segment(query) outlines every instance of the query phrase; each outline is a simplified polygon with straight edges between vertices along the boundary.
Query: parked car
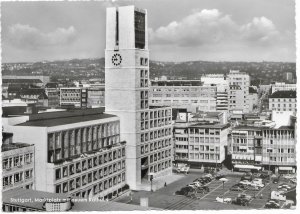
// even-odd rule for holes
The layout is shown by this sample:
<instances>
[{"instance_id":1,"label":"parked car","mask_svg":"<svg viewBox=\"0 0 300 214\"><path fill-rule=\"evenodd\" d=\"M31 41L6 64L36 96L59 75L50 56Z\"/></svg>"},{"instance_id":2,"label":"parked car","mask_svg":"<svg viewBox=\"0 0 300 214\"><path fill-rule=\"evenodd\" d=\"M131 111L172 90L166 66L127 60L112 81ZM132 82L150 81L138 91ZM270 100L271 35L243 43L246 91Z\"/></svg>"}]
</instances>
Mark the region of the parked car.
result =
<instances>
[{"instance_id":1,"label":"parked car","mask_svg":"<svg viewBox=\"0 0 300 214\"><path fill-rule=\"evenodd\" d=\"M232 201L232 203L237 205L244 206L248 206L249 204L249 200L241 198L236 198L236 199Z\"/></svg>"},{"instance_id":2,"label":"parked car","mask_svg":"<svg viewBox=\"0 0 300 214\"><path fill-rule=\"evenodd\" d=\"M216 199L217 202L224 203L231 203L232 201L232 199L231 198L227 198L219 197L219 195Z\"/></svg>"},{"instance_id":3,"label":"parked car","mask_svg":"<svg viewBox=\"0 0 300 214\"><path fill-rule=\"evenodd\" d=\"M198 193L205 194L209 192L209 190L210 192L209 187L205 186L204 186L197 188L196 192Z\"/></svg>"},{"instance_id":4,"label":"parked car","mask_svg":"<svg viewBox=\"0 0 300 214\"><path fill-rule=\"evenodd\" d=\"M265 205L265 208L280 208L280 204L272 200L268 201Z\"/></svg>"},{"instance_id":5,"label":"parked car","mask_svg":"<svg viewBox=\"0 0 300 214\"><path fill-rule=\"evenodd\" d=\"M252 196L247 194L239 194L237 198L245 199L249 201L252 199Z\"/></svg>"},{"instance_id":6,"label":"parked car","mask_svg":"<svg viewBox=\"0 0 300 214\"><path fill-rule=\"evenodd\" d=\"M247 180L242 180L238 183L245 185L251 185L251 182Z\"/></svg>"},{"instance_id":7,"label":"parked car","mask_svg":"<svg viewBox=\"0 0 300 214\"><path fill-rule=\"evenodd\" d=\"M180 190L175 192L176 195L182 195L187 196L189 193L194 192L195 192L195 188L188 186L181 188Z\"/></svg>"},{"instance_id":8,"label":"parked car","mask_svg":"<svg viewBox=\"0 0 300 214\"><path fill-rule=\"evenodd\" d=\"M253 173L252 176L254 178L260 178L261 174L262 173Z\"/></svg>"},{"instance_id":9,"label":"parked car","mask_svg":"<svg viewBox=\"0 0 300 214\"><path fill-rule=\"evenodd\" d=\"M219 180L219 179L227 177L223 174L218 174L220 175L216 175L215 178L215 179Z\"/></svg>"},{"instance_id":10,"label":"parked car","mask_svg":"<svg viewBox=\"0 0 300 214\"><path fill-rule=\"evenodd\" d=\"M243 188L240 187L236 185L235 187L235 185L231 187L230 190L231 191L243 191Z\"/></svg>"},{"instance_id":11,"label":"parked car","mask_svg":"<svg viewBox=\"0 0 300 214\"><path fill-rule=\"evenodd\" d=\"M250 185L252 186L247 186L247 190L254 191L259 191L260 189L260 187L256 186L254 186Z\"/></svg>"},{"instance_id":12,"label":"parked car","mask_svg":"<svg viewBox=\"0 0 300 214\"><path fill-rule=\"evenodd\" d=\"M276 184L279 182L279 178L275 178L274 180L273 178L273 183Z\"/></svg>"}]
</instances>

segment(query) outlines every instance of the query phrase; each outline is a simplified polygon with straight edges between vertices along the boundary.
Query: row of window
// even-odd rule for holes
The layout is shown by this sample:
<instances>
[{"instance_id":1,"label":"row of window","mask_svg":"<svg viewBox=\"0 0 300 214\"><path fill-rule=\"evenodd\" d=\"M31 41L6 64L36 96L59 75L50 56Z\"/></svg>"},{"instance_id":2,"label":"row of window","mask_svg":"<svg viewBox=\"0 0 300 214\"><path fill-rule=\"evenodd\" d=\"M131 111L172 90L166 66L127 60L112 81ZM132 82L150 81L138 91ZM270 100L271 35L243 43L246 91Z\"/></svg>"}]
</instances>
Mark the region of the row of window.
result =
<instances>
[{"instance_id":1,"label":"row of window","mask_svg":"<svg viewBox=\"0 0 300 214\"><path fill-rule=\"evenodd\" d=\"M151 120L150 122L148 121L141 121L141 130L152 128L161 127L166 125L171 124L171 118L167 119L167 118L165 119L161 119Z\"/></svg>"},{"instance_id":2,"label":"row of window","mask_svg":"<svg viewBox=\"0 0 300 214\"><path fill-rule=\"evenodd\" d=\"M280 102L296 102L297 101L296 98L290 99L280 98L276 99L273 98L269 100L275 102L277 101Z\"/></svg>"},{"instance_id":3,"label":"row of window","mask_svg":"<svg viewBox=\"0 0 300 214\"><path fill-rule=\"evenodd\" d=\"M150 173L156 173L172 166L171 160L169 160L158 164L156 164L152 166L150 166Z\"/></svg>"},{"instance_id":4,"label":"row of window","mask_svg":"<svg viewBox=\"0 0 300 214\"><path fill-rule=\"evenodd\" d=\"M54 150L49 150L48 157L48 162L52 163L55 162L59 161L63 159L73 158L77 158L80 154L88 152L96 152L100 150L98 149L105 149L114 145L116 145L119 141L119 136L114 136L116 137L109 137L100 139L102 140L94 141L82 142L81 144L74 146L75 145L65 146L64 142L63 144L63 148L57 148Z\"/></svg>"},{"instance_id":5,"label":"row of window","mask_svg":"<svg viewBox=\"0 0 300 214\"><path fill-rule=\"evenodd\" d=\"M57 148L61 147L61 143L62 141L70 143L71 145L76 143L83 142L100 139L104 137L106 137L119 134L119 122L109 122L111 123L106 123L92 126L84 127L68 130L53 133L49 133L48 135L48 139L49 149L50 149L55 146Z\"/></svg>"},{"instance_id":6,"label":"row of window","mask_svg":"<svg viewBox=\"0 0 300 214\"><path fill-rule=\"evenodd\" d=\"M153 131L151 131L147 133L142 133L141 136L141 142L147 142L150 138L150 140L155 139L166 136L173 134L171 133L172 129L170 128L166 128L164 129Z\"/></svg>"},{"instance_id":7,"label":"row of window","mask_svg":"<svg viewBox=\"0 0 300 214\"><path fill-rule=\"evenodd\" d=\"M141 154L145 154L149 152L149 148L150 148L150 152L153 151L157 150L158 149L165 148L169 146L171 146L171 139L167 139L165 140L164 140L156 142L152 142L151 141L150 146L146 144L147 145L142 145L141 148Z\"/></svg>"},{"instance_id":8,"label":"row of window","mask_svg":"<svg viewBox=\"0 0 300 214\"><path fill-rule=\"evenodd\" d=\"M200 134L204 135L202 134L218 135L220 134L220 130L218 129L211 129L207 128L203 129L204 128L200 129L202 128L190 128L189 130L190 134Z\"/></svg>"},{"instance_id":9,"label":"row of window","mask_svg":"<svg viewBox=\"0 0 300 214\"><path fill-rule=\"evenodd\" d=\"M171 149L163 151L153 154L150 155L150 163L152 163L156 161L158 161L165 158L170 157L172 156Z\"/></svg>"},{"instance_id":10,"label":"row of window","mask_svg":"<svg viewBox=\"0 0 300 214\"><path fill-rule=\"evenodd\" d=\"M190 159L195 159L210 160L220 160L220 158L219 154L202 154L204 153L196 154L190 153L189 156Z\"/></svg>"},{"instance_id":11,"label":"row of window","mask_svg":"<svg viewBox=\"0 0 300 214\"><path fill-rule=\"evenodd\" d=\"M207 137L199 137L201 138L197 137L193 138L194 137L190 137L189 143L220 143L220 138L218 137L209 137L211 138Z\"/></svg>"},{"instance_id":12,"label":"row of window","mask_svg":"<svg viewBox=\"0 0 300 214\"><path fill-rule=\"evenodd\" d=\"M212 88L209 88L201 86L190 88L191 87L185 88L184 86L179 88L175 88L174 86L168 87L169 86L157 87L154 86L151 88L153 92L197 92L197 93L199 97L199 93L204 94L212 93L216 92L216 89Z\"/></svg>"},{"instance_id":13,"label":"row of window","mask_svg":"<svg viewBox=\"0 0 300 214\"><path fill-rule=\"evenodd\" d=\"M97 156L70 164L66 166L56 169L56 179L58 180L63 177L67 177L74 174L91 169L97 166L101 166L103 164L118 160L118 159L126 157L125 156L125 148L122 148L122 154L120 148L117 155L117 151L112 152ZM124 168L125 166L125 160L123 160L122 162L122 168L124 164ZM118 162L118 167L119 169L121 166L121 162ZM117 167L117 163L116 162L113 166L114 168Z\"/></svg>"},{"instance_id":14,"label":"row of window","mask_svg":"<svg viewBox=\"0 0 300 214\"><path fill-rule=\"evenodd\" d=\"M74 179L69 180L69 181L58 184L55 187L55 192L58 193L66 193L82 187L88 184L93 182L93 177L92 173L84 175L83 175ZM125 172L123 172L113 177L93 185L93 193L94 195L113 186L125 181Z\"/></svg>"},{"instance_id":15,"label":"row of window","mask_svg":"<svg viewBox=\"0 0 300 214\"><path fill-rule=\"evenodd\" d=\"M211 146L205 146L201 145L199 146L201 147L197 146L190 145L189 147L190 151L215 151L216 148L216 152L219 152L219 147Z\"/></svg>"},{"instance_id":16,"label":"row of window","mask_svg":"<svg viewBox=\"0 0 300 214\"><path fill-rule=\"evenodd\" d=\"M141 119L144 120L149 120L149 118L152 119L167 117L169 118L171 115L171 110L155 110L157 111L142 112L141 115Z\"/></svg>"},{"instance_id":17,"label":"row of window","mask_svg":"<svg viewBox=\"0 0 300 214\"><path fill-rule=\"evenodd\" d=\"M296 107L293 109L289 108L291 109L281 108L283 109L279 108L272 108L273 111L297 111Z\"/></svg>"},{"instance_id":18,"label":"row of window","mask_svg":"<svg viewBox=\"0 0 300 214\"><path fill-rule=\"evenodd\" d=\"M21 167L25 164L31 164L33 161L33 153L27 153L27 154L15 156L16 157L4 158L2 162L3 169L10 169L14 167Z\"/></svg>"},{"instance_id":19,"label":"row of window","mask_svg":"<svg viewBox=\"0 0 300 214\"><path fill-rule=\"evenodd\" d=\"M14 174L7 176L3 177L3 187L6 187L12 185L17 184L19 183L33 178L33 169L30 169L23 172L18 172Z\"/></svg>"}]
</instances>

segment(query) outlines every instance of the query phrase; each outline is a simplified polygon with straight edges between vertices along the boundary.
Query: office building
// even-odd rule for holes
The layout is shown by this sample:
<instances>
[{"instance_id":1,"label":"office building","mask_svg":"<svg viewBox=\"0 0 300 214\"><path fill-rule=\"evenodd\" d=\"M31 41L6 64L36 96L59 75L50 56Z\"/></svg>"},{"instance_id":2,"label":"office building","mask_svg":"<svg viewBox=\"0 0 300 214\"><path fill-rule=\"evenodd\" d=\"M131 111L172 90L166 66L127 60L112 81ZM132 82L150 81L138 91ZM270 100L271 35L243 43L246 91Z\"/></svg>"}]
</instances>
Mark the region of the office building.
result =
<instances>
[{"instance_id":1,"label":"office building","mask_svg":"<svg viewBox=\"0 0 300 214\"><path fill-rule=\"evenodd\" d=\"M220 167L224 161L227 153L227 139L229 124L222 124L202 122L196 123L176 123L174 126L175 149L174 154L175 155L174 160L177 162L187 162L193 167Z\"/></svg>"},{"instance_id":2,"label":"office building","mask_svg":"<svg viewBox=\"0 0 300 214\"><path fill-rule=\"evenodd\" d=\"M231 134L229 143L232 156L232 163L235 169L246 171L263 169L267 170L270 169L277 173L281 171L296 172L296 142L294 130L294 127L290 126L282 126L278 128L257 127L251 126L238 126L233 129Z\"/></svg>"},{"instance_id":3,"label":"office building","mask_svg":"<svg viewBox=\"0 0 300 214\"><path fill-rule=\"evenodd\" d=\"M60 88L60 105L63 106L73 106L77 108L86 108L87 106L87 89L85 88L69 87L71 88Z\"/></svg>"},{"instance_id":4,"label":"office building","mask_svg":"<svg viewBox=\"0 0 300 214\"><path fill-rule=\"evenodd\" d=\"M113 115L103 113L104 109L91 109L35 114L29 115L29 120L23 123L18 124L13 127L14 140L26 143L30 143L35 145L35 169L38 174L35 180L35 189L53 193L66 193L69 195L85 198L91 198L110 199L115 197L124 191L125 181L125 143L120 142L119 129L119 118Z\"/></svg>"},{"instance_id":5,"label":"office building","mask_svg":"<svg viewBox=\"0 0 300 214\"><path fill-rule=\"evenodd\" d=\"M170 175L172 172L172 141L171 108L167 107L149 108L149 60L148 39L147 16L146 10L138 9L133 6L123 6L125 7L111 8L107 8L105 64L105 105L107 113L118 115L120 118L120 137L122 141L126 141L126 168L127 182L131 189L138 189L142 188L143 184L147 184L152 175L156 178L161 176Z\"/></svg>"},{"instance_id":6,"label":"office building","mask_svg":"<svg viewBox=\"0 0 300 214\"><path fill-rule=\"evenodd\" d=\"M243 110L244 113L248 113L250 108L248 99L250 82L250 77L247 73L238 71L236 70L230 70L229 74L227 75L229 83L228 99L229 105L229 111L236 110Z\"/></svg>"},{"instance_id":7,"label":"office building","mask_svg":"<svg viewBox=\"0 0 300 214\"><path fill-rule=\"evenodd\" d=\"M2 140L1 152L2 160L2 179L3 183L2 188L2 192L22 187L22 188L31 189L34 187L34 158L35 154L34 145L23 143L13 143L13 134L4 132L2 134L3 139Z\"/></svg>"},{"instance_id":8,"label":"office building","mask_svg":"<svg viewBox=\"0 0 300 214\"><path fill-rule=\"evenodd\" d=\"M269 98L269 110L272 111L286 111L297 112L297 106L296 91L292 90L288 90L290 91L277 91L270 95Z\"/></svg>"},{"instance_id":9,"label":"office building","mask_svg":"<svg viewBox=\"0 0 300 214\"><path fill-rule=\"evenodd\" d=\"M204 86L200 81L196 80L165 80L167 81L159 80L152 80L151 83L149 97L149 106L170 106L173 108L184 108L188 110L186 111L196 112L197 109L204 111L216 111L216 95L217 87L208 85Z\"/></svg>"}]
</instances>

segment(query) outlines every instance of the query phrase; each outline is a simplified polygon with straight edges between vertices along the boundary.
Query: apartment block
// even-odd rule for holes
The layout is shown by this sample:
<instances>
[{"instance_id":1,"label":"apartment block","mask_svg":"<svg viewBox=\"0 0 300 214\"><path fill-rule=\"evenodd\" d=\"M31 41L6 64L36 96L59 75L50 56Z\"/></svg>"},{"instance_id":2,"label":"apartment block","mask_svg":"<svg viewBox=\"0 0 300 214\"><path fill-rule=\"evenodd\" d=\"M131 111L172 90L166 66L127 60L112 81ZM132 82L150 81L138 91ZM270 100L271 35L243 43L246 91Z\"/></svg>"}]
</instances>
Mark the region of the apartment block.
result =
<instances>
[{"instance_id":1,"label":"apartment block","mask_svg":"<svg viewBox=\"0 0 300 214\"><path fill-rule=\"evenodd\" d=\"M23 143L13 143L13 133L2 133L3 138L1 150L2 162L2 179L3 183L2 187L2 191L13 190L11 189L22 188L30 189L34 188L34 158L35 154L34 145Z\"/></svg>"},{"instance_id":2,"label":"apartment block","mask_svg":"<svg viewBox=\"0 0 300 214\"><path fill-rule=\"evenodd\" d=\"M113 115L103 113L104 109L75 110L71 111L45 113L30 115L28 121L14 126L13 131L16 141L22 140L22 142L34 144L36 149L35 164L35 168L38 173L35 182L35 189L37 190L55 193L64 193L73 196L88 198L111 199L122 193L126 188L125 183L125 142L120 142L120 123L119 118Z\"/></svg>"}]
</instances>

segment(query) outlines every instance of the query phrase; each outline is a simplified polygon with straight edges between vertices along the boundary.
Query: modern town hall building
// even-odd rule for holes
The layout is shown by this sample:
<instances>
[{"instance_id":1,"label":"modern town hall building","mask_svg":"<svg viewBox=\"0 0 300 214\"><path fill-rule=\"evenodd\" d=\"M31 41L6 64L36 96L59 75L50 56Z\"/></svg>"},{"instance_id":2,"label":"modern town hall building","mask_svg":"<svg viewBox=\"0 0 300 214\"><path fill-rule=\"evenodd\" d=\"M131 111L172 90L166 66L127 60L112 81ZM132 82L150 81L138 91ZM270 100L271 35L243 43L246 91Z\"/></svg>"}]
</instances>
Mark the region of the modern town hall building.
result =
<instances>
[{"instance_id":1,"label":"modern town hall building","mask_svg":"<svg viewBox=\"0 0 300 214\"><path fill-rule=\"evenodd\" d=\"M107 8L106 35L105 66L105 100L107 113L117 115L120 119L120 137L121 141L126 141L126 183L128 183L131 189L141 189L143 181L148 182L152 174L154 178L167 175L172 173L172 142L171 109L166 107L150 108L148 95L149 93L149 57L147 27L147 11L135 8L134 6L126 6L122 7Z\"/></svg>"}]
</instances>

